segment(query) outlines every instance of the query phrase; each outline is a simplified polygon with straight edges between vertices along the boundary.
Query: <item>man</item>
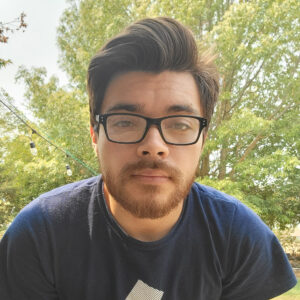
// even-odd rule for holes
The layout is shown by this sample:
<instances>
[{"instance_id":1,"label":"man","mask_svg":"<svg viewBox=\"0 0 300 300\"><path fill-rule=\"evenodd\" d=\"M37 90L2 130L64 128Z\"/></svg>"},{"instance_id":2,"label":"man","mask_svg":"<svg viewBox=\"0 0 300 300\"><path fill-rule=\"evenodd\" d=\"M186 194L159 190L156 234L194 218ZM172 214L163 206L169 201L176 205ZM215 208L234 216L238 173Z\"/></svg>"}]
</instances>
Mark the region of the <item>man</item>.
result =
<instances>
[{"instance_id":1,"label":"man","mask_svg":"<svg viewBox=\"0 0 300 300\"><path fill-rule=\"evenodd\" d=\"M41 196L24 208L14 221L1 241L0 256L0 299L81 299L170 299L209 300L224 299L249 300L269 299L286 291L295 285L296 281L286 257L276 237L257 216L237 200L216 190L193 182L218 93L218 76L209 57L198 56L196 44L190 31L174 20L166 18L142 20L130 26L121 34L108 42L91 61L88 72L88 86L90 101L91 135L103 175L58 188Z\"/></svg>"}]
</instances>

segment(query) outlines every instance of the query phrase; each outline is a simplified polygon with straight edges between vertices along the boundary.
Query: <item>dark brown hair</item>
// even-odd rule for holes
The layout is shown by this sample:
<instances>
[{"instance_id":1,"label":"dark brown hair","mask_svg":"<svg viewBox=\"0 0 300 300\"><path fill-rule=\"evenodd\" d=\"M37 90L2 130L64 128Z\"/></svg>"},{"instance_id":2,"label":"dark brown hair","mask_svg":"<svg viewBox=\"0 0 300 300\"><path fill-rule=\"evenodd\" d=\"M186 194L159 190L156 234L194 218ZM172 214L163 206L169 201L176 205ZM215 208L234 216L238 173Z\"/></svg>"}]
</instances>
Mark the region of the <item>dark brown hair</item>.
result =
<instances>
[{"instance_id":1,"label":"dark brown hair","mask_svg":"<svg viewBox=\"0 0 300 300\"><path fill-rule=\"evenodd\" d=\"M107 88L111 80L118 74L133 71L141 71L157 73L168 70L171 71L183 71L190 72L194 77L200 92L200 99L205 118L210 122L217 99L219 90L218 74L214 65L212 55L199 55L196 43L191 31L175 20L170 18L162 17L157 18L149 18L141 20L127 27L123 32L107 42L91 60L88 70L88 85L90 112L90 120L92 127L96 125L95 115L100 113L101 109L101 105Z\"/></svg>"}]
</instances>

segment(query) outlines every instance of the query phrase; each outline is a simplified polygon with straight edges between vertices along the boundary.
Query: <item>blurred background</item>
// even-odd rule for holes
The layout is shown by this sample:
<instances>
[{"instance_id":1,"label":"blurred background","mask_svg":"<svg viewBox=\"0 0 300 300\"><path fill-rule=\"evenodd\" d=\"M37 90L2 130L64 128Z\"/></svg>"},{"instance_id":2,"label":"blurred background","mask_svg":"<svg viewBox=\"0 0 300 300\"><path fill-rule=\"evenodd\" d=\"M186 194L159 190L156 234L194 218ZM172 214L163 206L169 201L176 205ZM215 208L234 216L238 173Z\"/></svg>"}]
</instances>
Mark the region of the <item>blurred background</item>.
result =
<instances>
[{"instance_id":1,"label":"blurred background","mask_svg":"<svg viewBox=\"0 0 300 300\"><path fill-rule=\"evenodd\" d=\"M177 19L193 31L202 50L212 49L218 55L216 60L221 76L221 93L197 175L197 182L215 187L236 197L254 210L279 237L295 268L299 268L300 242L299 224L300 220L300 124L299 120L300 98L299 64L300 58L300 2L296 0L235 1L231 0L129 0L102 1L98 0L39 1L35 0L9 0L1 3L0 16L0 237L21 208L42 193L61 185L96 175L100 172L90 142L88 99L86 91L86 71L90 59L105 41L134 21L145 17L168 16Z\"/></svg>"}]
</instances>

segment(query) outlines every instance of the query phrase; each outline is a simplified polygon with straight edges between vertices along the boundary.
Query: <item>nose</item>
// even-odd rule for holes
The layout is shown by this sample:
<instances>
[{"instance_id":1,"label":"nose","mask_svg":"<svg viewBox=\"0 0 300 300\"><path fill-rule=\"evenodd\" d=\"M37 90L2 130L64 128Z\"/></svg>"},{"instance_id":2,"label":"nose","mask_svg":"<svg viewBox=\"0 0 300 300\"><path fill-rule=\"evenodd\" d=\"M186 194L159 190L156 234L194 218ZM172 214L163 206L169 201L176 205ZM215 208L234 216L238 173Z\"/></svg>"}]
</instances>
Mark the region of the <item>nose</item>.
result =
<instances>
[{"instance_id":1,"label":"nose","mask_svg":"<svg viewBox=\"0 0 300 300\"><path fill-rule=\"evenodd\" d=\"M161 159L166 158L169 154L169 148L162 138L158 129L156 126L151 126L148 131L145 137L138 145L137 152L138 152L138 156L142 157L146 157L158 159L159 158Z\"/></svg>"}]
</instances>

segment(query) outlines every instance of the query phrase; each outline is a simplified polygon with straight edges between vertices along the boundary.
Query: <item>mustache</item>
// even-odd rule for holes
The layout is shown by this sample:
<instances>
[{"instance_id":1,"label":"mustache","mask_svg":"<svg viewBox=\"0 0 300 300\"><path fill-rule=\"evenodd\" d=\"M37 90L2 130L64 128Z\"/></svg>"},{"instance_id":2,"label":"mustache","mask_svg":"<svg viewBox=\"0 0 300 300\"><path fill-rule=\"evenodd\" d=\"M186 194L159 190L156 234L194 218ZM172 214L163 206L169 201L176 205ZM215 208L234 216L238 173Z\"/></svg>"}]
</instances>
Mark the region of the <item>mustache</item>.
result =
<instances>
[{"instance_id":1,"label":"mustache","mask_svg":"<svg viewBox=\"0 0 300 300\"><path fill-rule=\"evenodd\" d=\"M163 171L168 174L169 177L173 178L177 178L177 179L182 177L182 172L177 168L167 163L162 161L146 160L141 160L135 163L130 163L126 165L121 169L121 173L126 174L130 174L136 171L147 169L159 170Z\"/></svg>"}]
</instances>

